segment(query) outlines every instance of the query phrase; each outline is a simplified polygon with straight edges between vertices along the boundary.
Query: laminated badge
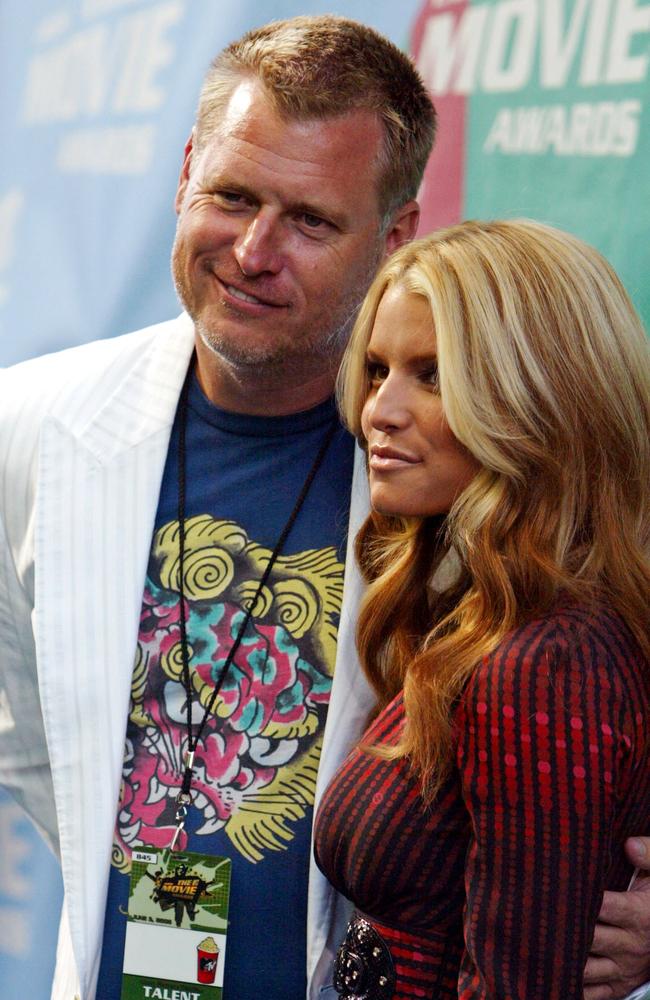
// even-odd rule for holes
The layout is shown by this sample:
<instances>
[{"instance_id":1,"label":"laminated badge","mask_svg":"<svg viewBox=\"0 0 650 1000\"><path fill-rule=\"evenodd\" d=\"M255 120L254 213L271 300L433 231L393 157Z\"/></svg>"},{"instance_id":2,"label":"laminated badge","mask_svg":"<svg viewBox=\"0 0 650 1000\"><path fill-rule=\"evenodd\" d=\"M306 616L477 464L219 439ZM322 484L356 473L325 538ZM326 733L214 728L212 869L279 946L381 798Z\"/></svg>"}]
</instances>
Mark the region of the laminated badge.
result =
<instances>
[{"instance_id":1,"label":"laminated badge","mask_svg":"<svg viewBox=\"0 0 650 1000\"><path fill-rule=\"evenodd\" d=\"M231 859L193 853L145 847L133 850L121 1000L222 1000L231 868Z\"/></svg>"}]
</instances>

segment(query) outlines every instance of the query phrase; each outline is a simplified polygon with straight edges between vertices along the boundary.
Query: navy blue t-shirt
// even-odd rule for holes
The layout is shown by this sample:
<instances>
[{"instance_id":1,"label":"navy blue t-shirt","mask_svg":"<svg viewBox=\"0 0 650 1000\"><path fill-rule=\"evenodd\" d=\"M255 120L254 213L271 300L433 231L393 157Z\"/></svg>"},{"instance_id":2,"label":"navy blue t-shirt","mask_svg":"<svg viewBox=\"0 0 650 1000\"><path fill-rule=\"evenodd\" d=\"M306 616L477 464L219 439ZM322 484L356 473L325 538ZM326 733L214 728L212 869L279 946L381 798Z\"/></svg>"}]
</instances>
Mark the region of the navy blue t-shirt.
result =
<instances>
[{"instance_id":1,"label":"navy blue t-shirt","mask_svg":"<svg viewBox=\"0 0 650 1000\"><path fill-rule=\"evenodd\" d=\"M305 994L307 882L315 782L332 678L341 601L353 452L352 438L340 426L261 596L206 726L195 757L194 803L190 808L183 849L231 857L233 861L223 1000L302 1000ZM319 448L337 415L332 400L293 416L271 418L227 413L207 401L194 378L188 395L185 584L194 697L193 728L197 728L247 601L251 599ZM118 1000L120 994L131 850L144 843L168 847L175 825L175 796L180 785L186 740L186 698L181 675L178 582L178 424L175 420L165 467L143 599L107 903L97 1000Z\"/></svg>"}]
</instances>

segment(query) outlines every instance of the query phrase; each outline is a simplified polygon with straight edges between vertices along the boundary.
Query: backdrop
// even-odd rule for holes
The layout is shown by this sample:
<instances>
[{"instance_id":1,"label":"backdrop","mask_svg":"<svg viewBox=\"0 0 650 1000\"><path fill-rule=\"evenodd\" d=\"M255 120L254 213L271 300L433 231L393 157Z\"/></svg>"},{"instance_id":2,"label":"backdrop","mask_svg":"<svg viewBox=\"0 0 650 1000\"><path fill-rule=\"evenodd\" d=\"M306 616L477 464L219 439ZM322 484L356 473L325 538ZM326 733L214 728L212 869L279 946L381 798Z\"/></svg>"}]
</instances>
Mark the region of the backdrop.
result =
<instances>
[{"instance_id":1,"label":"backdrop","mask_svg":"<svg viewBox=\"0 0 650 1000\"><path fill-rule=\"evenodd\" d=\"M173 195L203 73L215 52L250 26L299 13L336 12L366 21L411 51L436 101L440 116L439 138L421 193L423 212L421 233L464 217L529 216L566 227L598 246L617 268L647 325L650 316L648 217L650 213L648 74L650 30L650 3L637 0L384 0L344 0L340 2L269 0L30 0L29 4L0 0L0 128L4 152L0 166L0 366L97 337L111 336L170 317L179 310L169 276L169 252L174 233ZM21 997L28 969L33 1000L47 997L59 890L55 868L11 803L0 799L0 996Z\"/></svg>"}]
</instances>

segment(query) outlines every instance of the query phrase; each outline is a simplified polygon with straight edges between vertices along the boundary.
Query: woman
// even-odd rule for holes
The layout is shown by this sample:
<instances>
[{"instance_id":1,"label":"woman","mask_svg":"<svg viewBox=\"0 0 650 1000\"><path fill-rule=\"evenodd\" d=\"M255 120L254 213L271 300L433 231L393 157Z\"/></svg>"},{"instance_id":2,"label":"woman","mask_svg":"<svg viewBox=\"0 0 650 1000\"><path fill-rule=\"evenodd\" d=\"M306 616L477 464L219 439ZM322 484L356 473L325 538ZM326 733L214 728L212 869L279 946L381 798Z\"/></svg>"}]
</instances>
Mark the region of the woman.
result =
<instances>
[{"instance_id":1,"label":"woman","mask_svg":"<svg viewBox=\"0 0 650 1000\"><path fill-rule=\"evenodd\" d=\"M646 827L650 813L650 640L648 635L650 443L648 342L619 279L598 252L565 233L529 221L462 224L402 248L381 271L364 302L341 372L341 401L346 422L367 450L373 512L358 536L357 553L368 587L357 630L361 662L378 696L378 715L325 793L317 818L316 851L319 866L357 910L337 959L335 985L342 997L583 1000L582 974L604 888L625 890L632 874L621 847L626 836Z\"/></svg>"}]
</instances>

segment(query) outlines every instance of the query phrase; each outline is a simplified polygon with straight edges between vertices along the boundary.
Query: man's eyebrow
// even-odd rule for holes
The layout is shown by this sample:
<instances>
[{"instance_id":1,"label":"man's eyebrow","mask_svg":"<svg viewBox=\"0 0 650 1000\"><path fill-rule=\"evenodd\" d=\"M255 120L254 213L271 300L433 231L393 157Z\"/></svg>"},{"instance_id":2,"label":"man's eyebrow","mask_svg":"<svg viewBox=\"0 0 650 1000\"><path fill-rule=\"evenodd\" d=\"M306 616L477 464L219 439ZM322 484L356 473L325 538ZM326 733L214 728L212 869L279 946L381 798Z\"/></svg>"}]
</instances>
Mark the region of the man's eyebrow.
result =
<instances>
[{"instance_id":1,"label":"man's eyebrow","mask_svg":"<svg viewBox=\"0 0 650 1000\"><path fill-rule=\"evenodd\" d=\"M251 189L244 184L240 182L216 174L214 175L205 175L203 179L205 185L208 190L222 190L243 195L254 201L256 198Z\"/></svg>"}]
</instances>

